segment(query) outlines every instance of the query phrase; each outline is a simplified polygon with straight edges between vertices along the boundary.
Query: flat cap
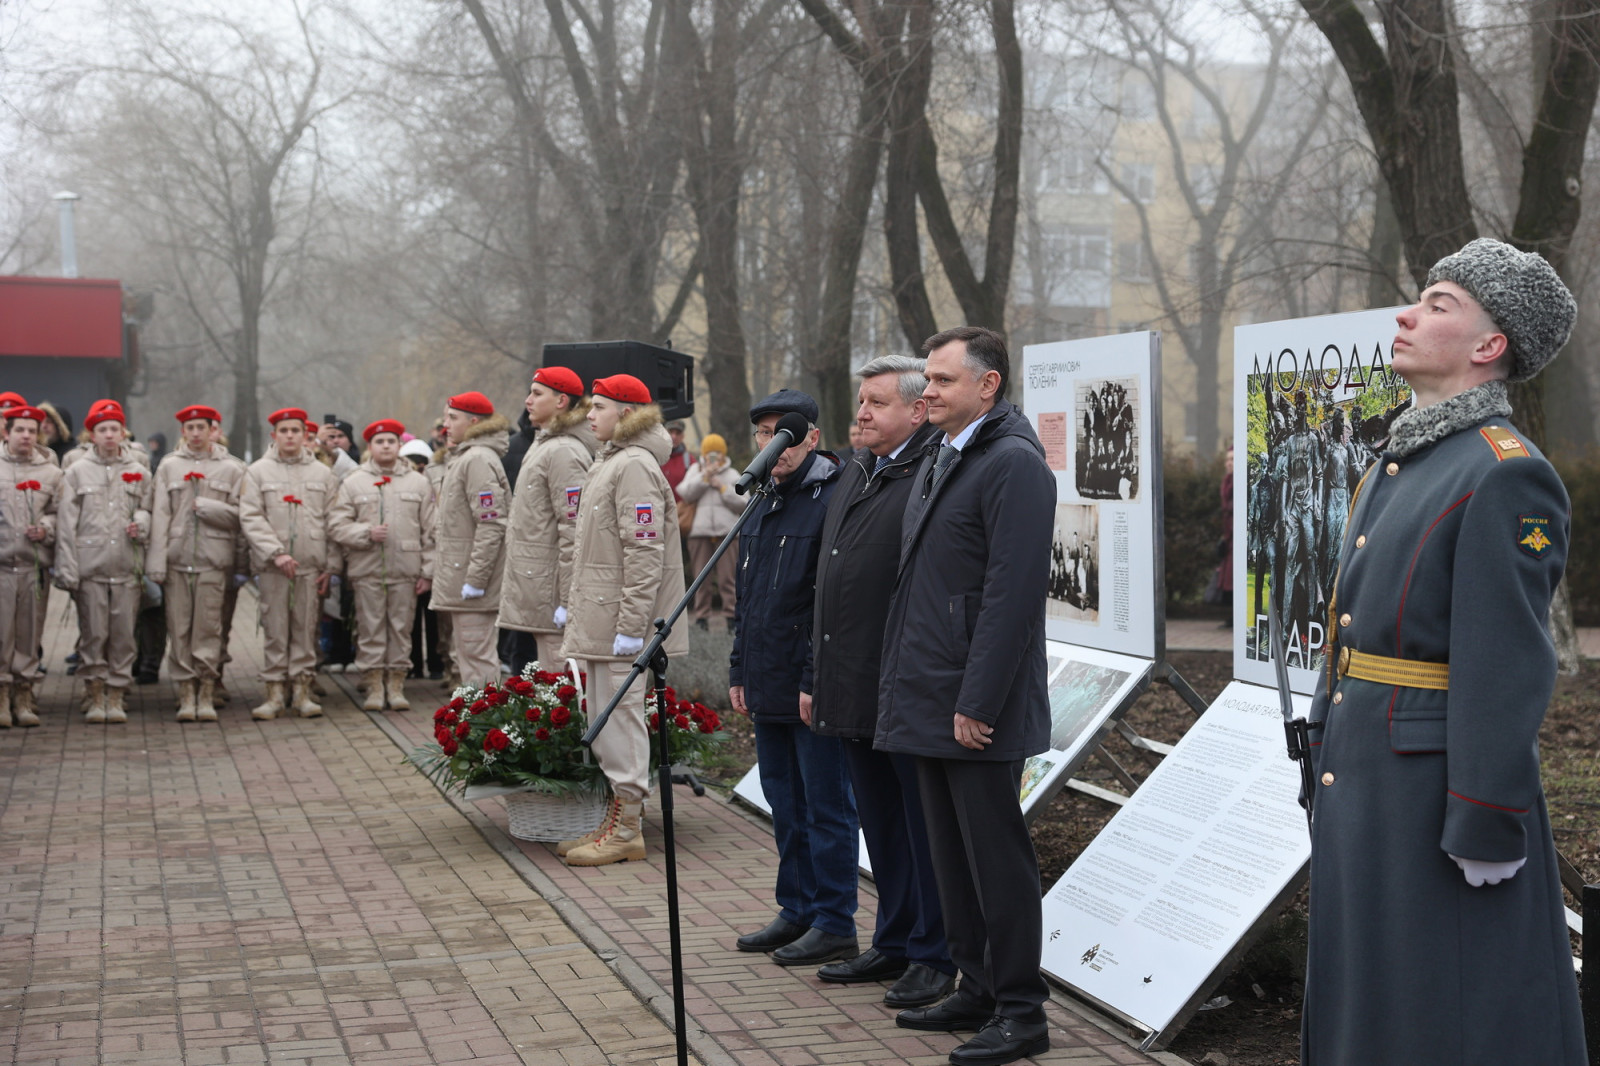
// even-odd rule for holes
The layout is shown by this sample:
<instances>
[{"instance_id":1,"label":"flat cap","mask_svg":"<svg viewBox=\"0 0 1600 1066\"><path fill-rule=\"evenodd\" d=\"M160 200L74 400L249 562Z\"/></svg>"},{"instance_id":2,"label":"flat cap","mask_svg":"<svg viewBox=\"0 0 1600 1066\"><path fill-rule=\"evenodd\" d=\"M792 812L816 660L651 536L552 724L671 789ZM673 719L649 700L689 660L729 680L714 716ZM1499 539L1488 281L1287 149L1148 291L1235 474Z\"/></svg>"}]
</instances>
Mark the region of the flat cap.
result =
<instances>
[{"instance_id":1,"label":"flat cap","mask_svg":"<svg viewBox=\"0 0 1600 1066\"><path fill-rule=\"evenodd\" d=\"M810 424L815 424L819 416L819 407L815 399L803 391L785 388L774 393L754 404L750 410L750 418L752 423L758 422L764 415L775 413L782 415L791 412L800 413Z\"/></svg>"},{"instance_id":2,"label":"flat cap","mask_svg":"<svg viewBox=\"0 0 1600 1066\"><path fill-rule=\"evenodd\" d=\"M1577 303L1552 266L1539 254L1521 251L1502 241L1481 237L1434 264L1427 277L1427 286L1444 280L1460 286L1477 301L1506 336L1513 364L1509 380L1515 382L1530 380L1557 355L1571 334L1577 312Z\"/></svg>"}]
</instances>

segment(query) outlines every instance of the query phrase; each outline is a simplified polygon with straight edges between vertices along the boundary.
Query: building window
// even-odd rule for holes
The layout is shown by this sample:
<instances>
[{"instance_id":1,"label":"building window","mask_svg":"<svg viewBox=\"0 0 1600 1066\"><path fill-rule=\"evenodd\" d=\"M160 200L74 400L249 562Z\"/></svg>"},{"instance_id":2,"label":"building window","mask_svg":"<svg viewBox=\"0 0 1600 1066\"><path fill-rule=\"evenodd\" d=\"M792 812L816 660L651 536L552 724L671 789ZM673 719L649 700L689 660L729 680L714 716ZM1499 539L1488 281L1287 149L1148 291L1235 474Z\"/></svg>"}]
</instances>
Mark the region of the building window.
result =
<instances>
[{"instance_id":1,"label":"building window","mask_svg":"<svg viewBox=\"0 0 1600 1066\"><path fill-rule=\"evenodd\" d=\"M1143 204L1153 203L1155 199L1155 168L1154 164L1126 163L1121 166L1120 175L1122 183L1132 192L1134 199Z\"/></svg>"},{"instance_id":2,"label":"building window","mask_svg":"<svg viewBox=\"0 0 1600 1066\"><path fill-rule=\"evenodd\" d=\"M1146 78L1139 74L1130 74L1124 78L1121 89L1121 102L1120 113L1122 118L1128 120L1146 120L1154 117L1156 100L1154 88Z\"/></svg>"},{"instance_id":3,"label":"building window","mask_svg":"<svg viewBox=\"0 0 1600 1066\"><path fill-rule=\"evenodd\" d=\"M1045 191L1082 195L1105 195L1110 192L1109 181L1097 162L1097 154L1090 149L1066 148L1047 154L1041 169L1041 185Z\"/></svg>"},{"instance_id":4,"label":"building window","mask_svg":"<svg viewBox=\"0 0 1600 1066\"><path fill-rule=\"evenodd\" d=\"M1120 280L1128 282L1148 282L1152 276L1149 266L1148 253L1143 241L1118 242L1117 249L1117 273Z\"/></svg>"}]
</instances>

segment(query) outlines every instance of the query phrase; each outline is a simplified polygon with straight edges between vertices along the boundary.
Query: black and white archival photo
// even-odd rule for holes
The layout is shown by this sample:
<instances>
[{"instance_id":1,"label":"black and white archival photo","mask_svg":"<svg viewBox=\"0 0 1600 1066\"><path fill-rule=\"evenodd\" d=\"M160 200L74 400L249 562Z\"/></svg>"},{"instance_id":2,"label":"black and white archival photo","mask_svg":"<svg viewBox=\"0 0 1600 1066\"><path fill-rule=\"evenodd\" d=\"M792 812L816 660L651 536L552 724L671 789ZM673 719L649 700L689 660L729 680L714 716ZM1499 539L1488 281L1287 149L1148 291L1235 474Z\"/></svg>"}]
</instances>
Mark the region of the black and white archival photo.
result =
<instances>
[{"instance_id":1,"label":"black and white archival photo","mask_svg":"<svg viewBox=\"0 0 1600 1066\"><path fill-rule=\"evenodd\" d=\"M1102 380L1081 380L1076 383L1074 412L1076 428L1076 492L1087 499L1132 501L1137 498L1140 483L1138 421L1139 390L1137 377Z\"/></svg>"},{"instance_id":2,"label":"black and white archival photo","mask_svg":"<svg viewBox=\"0 0 1600 1066\"><path fill-rule=\"evenodd\" d=\"M1047 607L1047 617L1099 624L1099 509L1098 505L1058 504L1052 544Z\"/></svg>"}]
</instances>

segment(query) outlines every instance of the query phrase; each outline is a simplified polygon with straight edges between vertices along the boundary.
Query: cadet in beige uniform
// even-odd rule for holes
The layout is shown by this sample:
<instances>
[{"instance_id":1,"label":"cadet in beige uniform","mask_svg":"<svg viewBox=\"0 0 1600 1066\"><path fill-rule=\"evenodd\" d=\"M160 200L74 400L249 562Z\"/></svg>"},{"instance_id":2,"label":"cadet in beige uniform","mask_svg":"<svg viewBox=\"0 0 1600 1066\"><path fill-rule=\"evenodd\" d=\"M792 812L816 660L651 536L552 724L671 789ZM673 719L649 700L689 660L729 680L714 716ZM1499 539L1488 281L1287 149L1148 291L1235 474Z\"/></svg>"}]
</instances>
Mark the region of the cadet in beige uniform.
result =
<instances>
[{"instance_id":1,"label":"cadet in beige uniform","mask_svg":"<svg viewBox=\"0 0 1600 1066\"><path fill-rule=\"evenodd\" d=\"M179 689L178 721L216 721L211 698L221 670L222 603L224 587L235 566L235 538L239 528L239 495L245 472L244 464L210 439L222 416L212 406L192 405L177 413L183 435L181 445L162 460L155 474L155 505L146 573L151 580L163 586L169 637L169 669Z\"/></svg>"},{"instance_id":2,"label":"cadet in beige uniform","mask_svg":"<svg viewBox=\"0 0 1600 1066\"><path fill-rule=\"evenodd\" d=\"M274 438L265 455L250 466L241 496L240 522L250 548L252 567L257 576L264 641L262 679L268 692L265 701L252 710L252 717L266 721L290 706L302 717L319 717L323 709L313 700L311 689L317 658L316 638L321 598L326 595L331 572L338 568L328 542L328 517L338 490L338 480L328 468L316 459L306 438L307 413L298 408L284 408L269 416ZM292 682L292 696L286 701L286 689Z\"/></svg>"},{"instance_id":3,"label":"cadet in beige uniform","mask_svg":"<svg viewBox=\"0 0 1600 1066\"><path fill-rule=\"evenodd\" d=\"M451 616L453 656L462 684L478 687L500 680L495 624L499 609L505 556L504 538L510 499L509 487L502 461L509 445L509 422L494 412L491 402L481 393L469 392L450 398L446 413L446 428L450 442L436 515L437 556L430 607Z\"/></svg>"},{"instance_id":4,"label":"cadet in beige uniform","mask_svg":"<svg viewBox=\"0 0 1600 1066\"><path fill-rule=\"evenodd\" d=\"M573 584L564 617L566 631L561 655L586 662L589 713L599 714L627 674L650 633L653 619L666 616L684 593L684 578L675 497L660 467L673 447L646 385L628 374L595 380L588 422L602 448L584 486L576 546ZM645 715L643 678L628 693L591 747L613 791L612 807L596 832L557 847L570 865L593 866L646 857L641 808L649 793L649 739ZM665 645L669 656L688 653L687 631L679 627Z\"/></svg>"},{"instance_id":5,"label":"cadet in beige uniform","mask_svg":"<svg viewBox=\"0 0 1600 1066\"><path fill-rule=\"evenodd\" d=\"M126 721L125 694L132 681L136 648L135 625L140 603L144 548L149 538L154 492L153 476L126 440L122 406L110 400L98 402L84 422L93 448L65 468L63 494L58 513L57 584L72 594L78 615L80 664L76 675L87 684L85 719L93 723Z\"/></svg>"},{"instance_id":6,"label":"cadet in beige uniform","mask_svg":"<svg viewBox=\"0 0 1600 1066\"><path fill-rule=\"evenodd\" d=\"M0 452L0 728L10 728L14 716L17 726L39 726L32 685L40 675L38 652L44 616L44 578L53 560L57 509L62 483L61 470L50 461L54 455L37 443L38 428L47 415L37 408L23 405L4 410L6 441Z\"/></svg>"},{"instance_id":7,"label":"cadet in beige uniform","mask_svg":"<svg viewBox=\"0 0 1600 1066\"><path fill-rule=\"evenodd\" d=\"M398 455L404 425L387 418L370 424L362 434L369 447L366 460L342 481L330 519L330 533L342 549L355 599L357 646L356 664L366 681L365 710L409 710L403 686L410 662L411 630L419 596L430 589L434 558L435 502L429 480Z\"/></svg>"},{"instance_id":8,"label":"cadet in beige uniform","mask_svg":"<svg viewBox=\"0 0 1600 1066\"><path fill-rule=\"evenodd\" d=\"M547 660L554 660L560 644L559 636L571 590L576 532L582 490L597 444L585 418L591 406L584 398L580 376L566 367L543 367L535 373L525 405L531 422L539 431L522 462L513 499L508 537L506 573L498 627L536 634L544 643L539 654Z\"/></svg>"}]
</instances>

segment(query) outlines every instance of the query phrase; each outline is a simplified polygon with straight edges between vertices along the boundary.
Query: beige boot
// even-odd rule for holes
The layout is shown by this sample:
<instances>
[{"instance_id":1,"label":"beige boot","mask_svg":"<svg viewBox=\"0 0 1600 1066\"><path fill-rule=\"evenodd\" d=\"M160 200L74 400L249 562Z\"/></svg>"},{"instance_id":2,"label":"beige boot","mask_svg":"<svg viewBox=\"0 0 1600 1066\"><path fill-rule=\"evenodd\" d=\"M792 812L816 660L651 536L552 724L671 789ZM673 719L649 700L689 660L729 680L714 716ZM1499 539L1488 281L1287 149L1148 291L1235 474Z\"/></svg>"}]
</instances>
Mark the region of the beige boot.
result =
<instances>
[{"instance_id":1,"label":"beige boot","mask_svg":"<svg viewBox=\"0 0 1600 1066\"><path fill-rule=\"evenodd\" d=\"M394 711L409 711L410 705L404 690L404 684L407 673L406 667L388 669L383 673L386 679L385 694L389 708Z\"/></svg>"},{"instance_id":2,"label":"beige boot","mask_svg":"<svg viewBox=\"0 0 1600 1066\"><path fill-rule=\"evenodd\" d=\"M232 695L225 687L224 679L218 677L214 684L212 706L219 708L231 702Z\"/></svg>"},{"instance_id":3,"label":"beige boot","mask_svg":"<svg viewBox=\"0 0 1600 1066\"><path fill-rule=\"evenodd\" d=\"M320 717L323 713L323 708L312 699L313 675L306 674L295 679L293 685L293 695L292 708L303 718Z\"/></svg>"},{"instance_id":4,"label":"beige boot","mask_svg":"<svg viewBox=\"0 0 1600 1066\"><path fill-rule=\"evenodd\" d=\"M285 698L285 691L286 683L281 681L265 681L266 698L263 703L252 709L252 717L257 720L271 720L286 709Z\"/></svg>"},{"instance_id":5,"label":"beige boot","mask_svg":"<svg viewBox=\"0 0 1600 1066\"><path fill-rule=\"evenodd\" d=\"M211 679L201 679L198 683L196 702L196 717L198 721L216 722L218 718L214 700L215 681Z\"/></svg>"},{"instance_id":6,"label":"beige boot","mask_svg":"<svg viewBox=\"0 0 1600 1066\"><path fill-rule=\"evenodd\" d=\"M593 843L609 832L620 810L620 802L613 793L602 812L599 824L589 832L575 839L562 841L556 845L556 854L563 858L576 848Z\"/></svg>"},{"instance_id":7,"label":"beige boot","mask_svg":"<svg viewBox=\"0 0 1600 1066\"><path fill-rule=\"evenodd\" d=\"M86 684L85 707L84 718L86 722L99 724L106 722L105 703L105 682L101 680L88 680Z\"/></svg>"},{"instance_id":8,"label":"beige boot","mask_svg":"<svg viewBox=\"0 0 1600 1066\"><path fill-rule=\"evenodd\" d=\"M16 724L25 727L35 727L40 725L40 720L36 712L32 682L18 682L13 689L12 708Z\"/></svg>"},{"instance_id":9,"label":"beige boot","mask_svg":"<svg viewBox=\"0 0 1600 1066\"><path fill-rule=\"evenodd\" d=\"M563 857L569 866L598 866L630 860L638 861L646 859L646 848L642 828L643 803L622 801L612 827L596 841L574 848Z\"/></svg>"},{"instance_id":10,"label":"beige boot","mask_svg":"<svg viewBox=\"0 0 1600 1066\"><path fill-rule=\"evenodd\" d=\"M0 728L8 729L12 727L13 721L11 710L11 703L12 685L8 683L0 683Z\"/></svg>"},{"instance_id":11,"label":"beige boot","mask_svg":"<svg viewBox=\"0 0 1600 1066\"><path fill-rule=\"evenodd\" d=\"M384 691L383 674L382 670L368 670L363 672L363 683L365 687L365 697L361 708L366 711L382 711L384 704Z\"/></svg>"},{"instance_id":12,"label":"beige boot","mask_svg":"<svg viewBox=\"0 0 1600 1066\"><path fill-rule=\"evenodd\" d=\"M126 723L127 717L124 702L127 688L109 687L106 689L105 718L106 723Z\"/></svg>"},{"instance_id":13,"label":"beige boot","mask_svg":"<svg viewBox=\"0 0 1600 1066\"><path fill-rule=\"evenodd\" d=\"M187 680L178 682L179 703L176 715L176 720L182 722L196 721L196 700L198 684L195 680Z\"/></svg>"}]
</instances>

